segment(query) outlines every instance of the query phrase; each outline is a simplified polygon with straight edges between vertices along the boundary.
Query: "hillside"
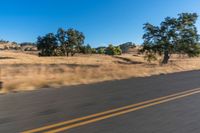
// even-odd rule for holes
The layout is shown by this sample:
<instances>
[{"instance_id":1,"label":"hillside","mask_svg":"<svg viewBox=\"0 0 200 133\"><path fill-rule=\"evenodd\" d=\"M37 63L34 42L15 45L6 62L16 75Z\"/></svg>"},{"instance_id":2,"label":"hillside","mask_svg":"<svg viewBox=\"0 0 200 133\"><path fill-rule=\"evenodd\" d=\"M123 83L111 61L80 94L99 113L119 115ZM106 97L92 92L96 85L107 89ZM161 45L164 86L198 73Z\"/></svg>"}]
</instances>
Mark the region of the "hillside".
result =
<instances>
[{"instance_id":1,"label":"hillside","mask_svg":"<svg viewBox=\"0 0 200 133\"><path fill-rule=\"evenodd\" d=\"M5 43L0 42L0 50L11 50L26 51L37 51L37 47L36 46L27 44L28 45L21 45L14 43L11 42Z\"/></svg>"},{"instance_id":2,"label":"hillside","mask_svg":"<svg viewBox=\"0 0 200 133\"><path fill-rule=\"evenodd\" d=\"M16 49L14 50L19 49L20 49L20 46L14 43L0 43L0 50L9 50Z\"/></svg>"}]
</instances>

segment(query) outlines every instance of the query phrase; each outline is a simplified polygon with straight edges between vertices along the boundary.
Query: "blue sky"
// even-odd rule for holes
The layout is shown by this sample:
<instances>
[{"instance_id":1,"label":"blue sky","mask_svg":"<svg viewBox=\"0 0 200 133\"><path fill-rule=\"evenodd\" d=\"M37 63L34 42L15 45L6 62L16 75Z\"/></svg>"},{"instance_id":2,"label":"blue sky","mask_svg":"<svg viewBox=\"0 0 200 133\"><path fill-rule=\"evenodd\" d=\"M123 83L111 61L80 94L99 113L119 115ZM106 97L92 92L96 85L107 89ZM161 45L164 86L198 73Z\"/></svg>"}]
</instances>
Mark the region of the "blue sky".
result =
<instances>
[{"instance_id":1,"label":"blue sky","mask_svg":"<svg viewBox=\"0 0 200 133\"><path fill-rule=\"evenodd\" d=\"M138 44L142 43L143 28L142 28L144 23L149 22L153 24L157 25L167 16L175 17L178 13L187 12L197 12L200 16L200 4L198 0L1 0L0 17L0 38L7 40L21 42L26 42L28 41L35 42L39 35L43 35L49 32L56 32L59 27L68 28L74 28L84 33L86 37L85 43L88 43L95 47L100 45L111 44L119 44L125 42L131 41ZM200 17L197 23L198 29L200 32Z\"/></svg>"}]
</instances>

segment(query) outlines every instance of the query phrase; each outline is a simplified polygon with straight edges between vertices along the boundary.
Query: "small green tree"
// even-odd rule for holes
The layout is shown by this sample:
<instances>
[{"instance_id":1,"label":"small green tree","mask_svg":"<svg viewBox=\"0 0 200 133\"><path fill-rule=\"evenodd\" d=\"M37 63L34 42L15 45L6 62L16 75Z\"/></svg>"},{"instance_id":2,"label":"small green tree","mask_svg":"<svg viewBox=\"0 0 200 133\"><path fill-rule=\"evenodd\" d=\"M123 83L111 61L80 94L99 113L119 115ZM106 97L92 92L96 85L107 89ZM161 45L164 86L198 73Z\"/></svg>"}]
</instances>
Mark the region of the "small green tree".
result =
<instances>
[{"instance_id":1,"label":"small green tree","mask_svg":"<svg viewBox=\"0 0 200 133\"><path fill-rule=\"evenodd\" d=\"M114 51L114 55L121 55L122 54L122 50L121 50L120 46L116 46L118 47L115 47Z\"/></svg>"},{"instance_id":2,"label":"small green tree","mask_svg":"<svg viewBox=\"0 0 200 133\"><path fill-rule=\"evenodd\" d=\"M143 36L144 41L143 45L143 49L140 51L146 54L146 57L152 57L153 54L155 58L157 54L159 55L163 55L164 57L162 62L163 64L167 64L171 54L176 53L186 54L191 57L199 55L199 43L198 45L199 36L197 33L197 29L195 25L196 22L198 17L196 13L183 13L178 15L178 18L172 18L168 17L159 25L161 26L153 26L152 24L146 23L144 26L145 33Z\"/></svg>"},{"instance_id":3,"label":"small green tree","mask_svg":"<svg viewBox=\"0 0 200 133\"><path fill-rule=\"evenodd\" d=\"M122 53L122 51L119 46L116 46L116 47L111 44L106 48L105 53L105 54L110 55L121 55Z\"/></svg>"},{"instance_id":4,"label":"small green tree","mask_svg":"<svg viewBox=\"0 0 200 133\"><path fill-rule=\"evenodd\" d=\"M114 50L115 50L113 45L111 44L106 48L105 53L105 54L110 55L114 55Z\"/></svg>"},{"instance_id":5,"label":"small green tree","mask_svg":"<svg viewBox=\"0 0 200 133\"><path fill-rule=\"evenodd\" d=\"M105 49L103 48L99 48L98 50L98 54L105 54Z\"/></svg>"}]
</instances>

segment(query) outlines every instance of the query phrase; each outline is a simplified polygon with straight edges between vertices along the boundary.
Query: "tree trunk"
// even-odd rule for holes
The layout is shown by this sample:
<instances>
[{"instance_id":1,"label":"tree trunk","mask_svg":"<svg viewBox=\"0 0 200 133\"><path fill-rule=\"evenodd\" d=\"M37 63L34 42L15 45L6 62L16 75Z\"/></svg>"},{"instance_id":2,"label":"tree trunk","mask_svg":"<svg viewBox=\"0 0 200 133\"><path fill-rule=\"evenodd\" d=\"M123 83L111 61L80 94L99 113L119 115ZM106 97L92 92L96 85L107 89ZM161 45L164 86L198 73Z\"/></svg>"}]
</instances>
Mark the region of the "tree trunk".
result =
<instances>
[{"instance_id":1,"label":"tree trunk","mask_svg":"<svg viewBox=\"0 0 200 133\"><path fill-rule=\"evenodd\" d=\"M169 51L166 50L164 53L164 58L162 62L162 64L167 64L169 60L170 56L169 58Z\"/></svg>"},{"instance_id":2,"label":"tree trunk","mask_svg":"<svg viewBox=\"0 0 200 133\"><path fill-rule=\"evenodd\" d=\"M73 52L72 51L71 56L74 56L76 54Z\"/></svg>"}]
</instances>

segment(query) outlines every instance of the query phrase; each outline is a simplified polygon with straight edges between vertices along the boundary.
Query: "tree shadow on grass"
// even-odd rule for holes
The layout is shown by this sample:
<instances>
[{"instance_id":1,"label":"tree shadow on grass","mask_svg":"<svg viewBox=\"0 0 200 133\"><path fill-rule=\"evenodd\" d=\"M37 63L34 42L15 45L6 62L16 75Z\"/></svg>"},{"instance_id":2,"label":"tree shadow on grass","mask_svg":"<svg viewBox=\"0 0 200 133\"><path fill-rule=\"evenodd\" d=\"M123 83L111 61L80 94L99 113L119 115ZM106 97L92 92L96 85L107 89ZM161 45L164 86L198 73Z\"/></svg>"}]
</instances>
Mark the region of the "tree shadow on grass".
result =
<instances>
[{"instance_id":1,"label":"tree shadow on grass","mask_svg":"<svg viewBox=\"0 0 200 133\"><path fill-rule=\"evenodd\" d=\"M64 63L60 63L58 64L48 64L48 66L50 66L54 67L55 65L55 67L59 65L61 65L73 68L76 67L80 67L93 68L98 68L99 66L100 65L86 64L68 64Z\"/></svg>"},{"instance_id":2,"label":"tree shadow on grass","mask_svg":"<svg viewBox=\"0 0 200 133\"><path fill-rule=\"evenodd\" d=\"M49 64L39 64L35 63L37 64L14 64L8 65L6 64L5 66L19 67L23 66L24 67L38 67L42 66L47 67L52 67L52 68L60 66L64 66L72 68L80 67L87 68L96 68L100 67L100 65L96 65L88 64L84 65L86 64L69 64L63 63ZM2 67L4 65L3 63Z\"/></svg>"},{"instance_id":3,"label":"tree shadow on grass","mask_svg":"<svg viewBox=\"0 0 200 133\"><path fill-rule=\"evenodd\" d=\"M128 65L133 64L143 64L143 62L136 61L132 61L131 59L123 57L115 56L112 57L114 58L122 60L120 61L115 61L116 63Z\"/></svg>"},{"instance_id":4,"label":"tree shadow on grass","mask_svg":"<svg viewBox=\"0 0 200 133\"><path fill-rule=\"evenodd\" d=\"M0 57L0 60L12 59L16 59L15 58L11 57Z\"/></svg>"}]
</instances>

